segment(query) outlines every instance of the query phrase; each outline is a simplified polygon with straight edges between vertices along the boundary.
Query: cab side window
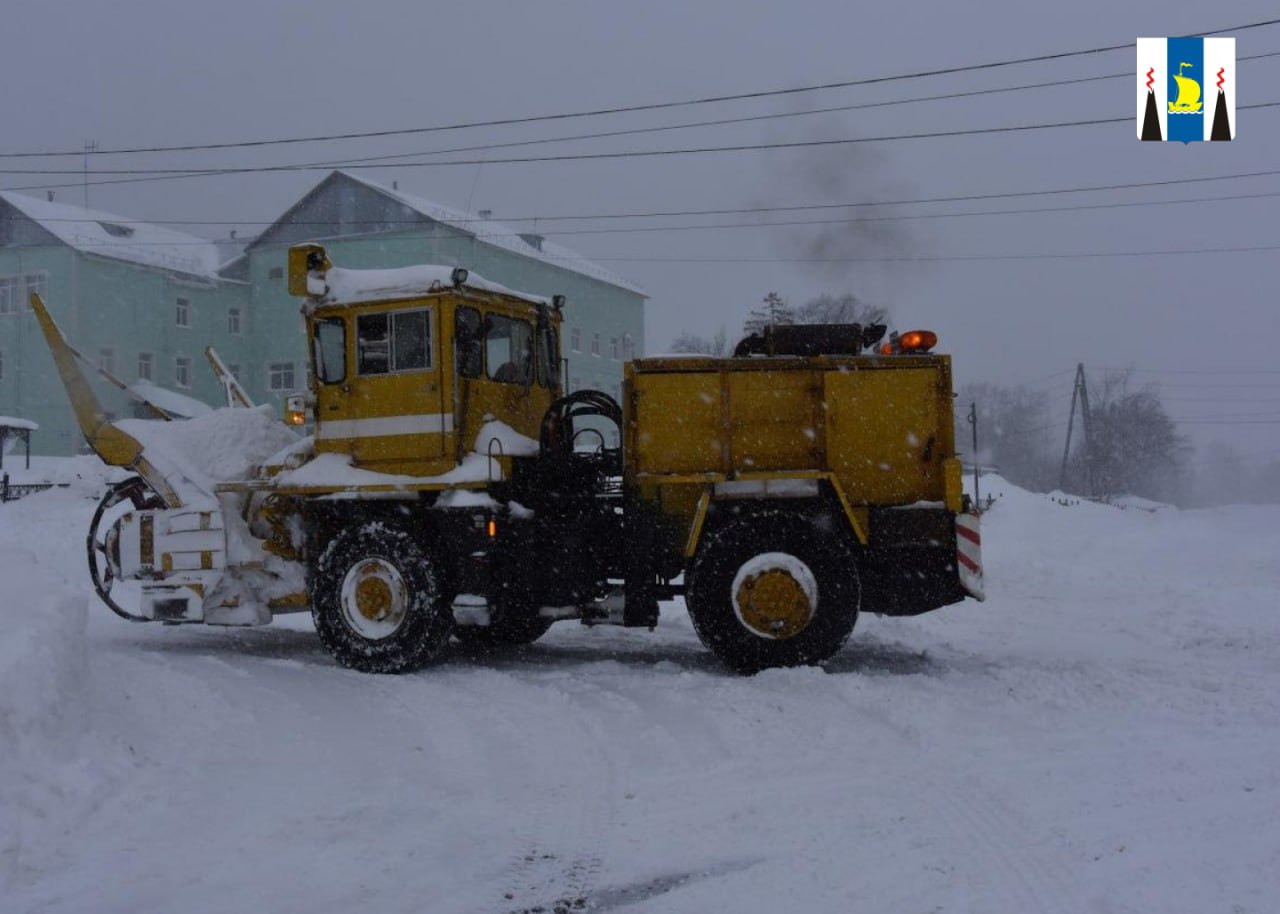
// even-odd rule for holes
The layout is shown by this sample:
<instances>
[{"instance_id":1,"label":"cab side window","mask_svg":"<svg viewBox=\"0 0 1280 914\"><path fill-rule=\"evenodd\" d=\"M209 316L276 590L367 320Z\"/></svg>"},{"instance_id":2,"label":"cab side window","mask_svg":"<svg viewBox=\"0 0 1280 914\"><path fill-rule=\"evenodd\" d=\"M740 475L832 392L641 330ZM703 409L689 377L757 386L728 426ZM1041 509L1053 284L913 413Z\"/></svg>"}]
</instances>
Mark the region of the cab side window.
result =
<instances>
[{"instance_id":1,"label":"cab side window","mask_svg":"<svg viewBox=\"0 0 1280 914\"><path fill-rule=\"evenodd\" d=\"M345 362L346 330L343 319L324 319L315 321L313 347L313 354L316 376L321 383L330 384L343 382L346 371Z\"/></svg>"},{"instance_id":2,"label":"cab side window","mask_svg":"<svg viewBox=\"0 0 1280 914\"><path fill-rule=\"evenodd\" d=\"M402 311L362 315L357 318L357 370L360 375L373 375L431 369L430 313L427 308Z\"/></svg>"},{"instance_id":3,"label":"cab side window","mask_svg":"<svg viewBox=\"0 0 1280 914\"><path fill-rule=\"evenodd\" d=\"M482 323L480 314L477 310L466 307L459 307L455 314L455 336L457 343L457 372L462 378L479 378L483 371L484 347Z\"/></svg>"},{"instance_id":4,"label":"cab side window","mask_svg":"<svg viewBox=\"0 0 1280 914\"><path fill-rule=\"evenodd\" d=\"M486 320L490 325L485 337L485 358L488 378L502 383L527 384L531 381L533 365L533 326L527 322L491 313Z\"/></svg>"}]
</instances>

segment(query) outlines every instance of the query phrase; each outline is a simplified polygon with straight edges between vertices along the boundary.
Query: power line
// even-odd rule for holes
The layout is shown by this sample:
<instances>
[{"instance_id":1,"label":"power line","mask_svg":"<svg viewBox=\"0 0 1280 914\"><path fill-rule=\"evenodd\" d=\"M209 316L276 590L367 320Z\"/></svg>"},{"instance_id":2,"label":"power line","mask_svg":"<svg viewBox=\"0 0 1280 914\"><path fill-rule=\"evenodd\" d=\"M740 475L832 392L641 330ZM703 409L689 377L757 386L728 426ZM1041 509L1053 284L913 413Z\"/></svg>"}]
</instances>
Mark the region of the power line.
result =
<instances>
[{"instance_id":1,"label":"power line","mask_svg":"<svg viewBox=\"0 0 1280 914\"><path fill-rule=\"evenodd\" d=\"M757 263L777 264L781 263L834 264L890 262L949 262L1015 260L1037 260L1173 256L1230 253L1250 253L1280 250L1280 244L1269 245L1141 251L1013 254L989 255L964 255L839 258L694 258L592 257L592 261L603 262L649 263L727 263L734 264Z\"/></svg>"},{"instance_id":2,"label":"power line","mask_svg":"<svg viewBox=\"0 0 1280 914\"><path fill-rule=\"evenodd\" d=\"M344 164L385 163L398 159L531 146L712 127L888 107L897 105L956 99L1078 84L1134 76L1129 72L1094 75L974 90L810 109L802 111L782 112L608 131L463 146L352 158L342 160L304 164L331 167ZM1280 56L1280 50L1239 57L1240 62Z\"/></svg>"},{"instance_id":3,"label":"power line","mask_svg":"<svg viewBox=\"0 0 1280 914\"><path fill-rule=\"evenodd\" d=\"M1099 54L1133 47L1132 43L1126 43L943 68L938 68L878 77L870 77L787 88L710 96L684 100L625 106L617 106L573 112L475 121L433 126L217 143L123 148L97 150L98 155L191 151L254 147L408 135L486 127L505 126L666 109L774 97L978 71ZM83 154L83 150L41 150L0 154L0 158L52 157ZM1227 28L1198 32L1200 36L1252 30L1280 23L1280 17Z\"/></svg>"},{"instance_id":4,"label":"power line","mask_svg":"<svg viewBox=\"0 0 1280 914\"><path fill-rule=\"evenodd\" d=\"M1031 124L1024 124L878 136L678 148L670 149L565 154L541 156L386 163L331 163L308 165L249 166L199 170L163 168L143 169L103 169L86 172L95 175L219 175L324 170L339 167L346 169L447 167L478 165L525 164L552 162L664 157L678 155L846 146L859 144L1009 133L1112 124L1130 122L1129 116ZM84 174L84 170L64 169L7 169L0 169L0 174L27 175L55 175ZM1280 100L1237 106L1237 110L1272 108L1280 106Z\"/></svg>"},{"instance_id":5,"label":"power line","mask_svg":"<svg viewBox=\"0 0 1280 914\"><path fill-rule=\"evenodd\" d=\"M1190 374L1196 375L1211 374L1280 374L1280 369L1272 368L1195 369L1164 369L1142 368L1127 368L1128 371L1144 373L1171 374L1185 375Z\"/></svg>"},{"instance_id":6,"label":"power line","mask_svg":"<svg viewBox=\"0 0 1280 914\"><path fill-rule=\"evenodd\" d=\"M681 155L826 147L978 135L998 134L1123 123L1131 121L1129 116L1031 124L1024 124L878 136L678 148L670 149L565 154L541 156L388 163L374 163L256 166L198 170L200 175L214 175L322 170L339 166L346 169L443 167L481 165L526 164L550 162L647 158ZM192 169L103 169L86 172L97 175L189 175ZM81 171L62 169L0 169L0 174L31 175L39 174L60 175L85 173ZM1237 106L1237 110L1272 108L1280 106L1280 100Z\"/></svg>"},{"instance_id":7,"label":"power line","mask_svg":"<svg viewBox=\"0 0 1280 914\"><path fill-rule=\"evenodd\" d=\"M504 218L505 222L598 220L747 214L946 203L1047 196L1121 190L1268 177L1280 175L1280 168L1249 172L1147 181L1087 185L1026 191L1015 191L884 200L687 210L656 210L618 213L518 215ZM273 225L274 221L255 222L251 220L225 221L181 220L117 220L126 224L133 222L147 222L152 224L229 225ZM193 172L188 174L109 180L90 182L90 186L208 176L216 173ZM7 188L3 191L81 187L80 181L72 184L46 184ZM397 221L365 220L351 224L401 224ZM463 222L480 222L485 220L467 218L454 221ZM83 221L74 217L63 220L50 219L45 221Z\"/></svg>"},{"instance_id":8,"label":"power line","mask_svg":"<svg viewBox=\"0 0 1280 914\"><path fill-rule=\"evenodd\" d=\"M633 263L725 263L742 264L749 263L838 264L857 263L974 262L1001 261L1177 256L1235 253L1254 253L1280 250L1280 244L1267 245L1142 251L1002 254L867 257L847 258L703 258L589 257L592 261L602 263L620 262ZM100 249L118 248L204 246L214 244L214 240L115 243L111 242L78 242L76 247ZM563 257L543 252L542 257L547 260L580 261L582 256ZM509 237L504 234L489 236L478 234L475 239L483 241L488 237Z\"/></svg>"},{"instance_id":9,"label":"power line","mask_svg":"<svg viewBox=\"0 0 1280 914\"><path fill-rule=\"evenodd\" d=\"M611 228L555 229L541 228L538 233L545 236L572 236L735 229L758 229L863 223L1044 214L1138 207L1225 202L1280 197L1280 190L1256 193L1162 200L1132 201L1012 209L890 215L825 219L667 225L654 225ZM195 225L274 225L276 222L177 220L123 220L115 220L122 224ZM421 219L407 220L364 220L346 223L352 225L388 226L419 225ZM483 239L502 237L518 237L528 232L513 231L508 233L492 232L477 236ZM75 223L85 221L84 217L43 218L38 221ZM304 221L290 221L292 226L331 225L330 221L322 220ZM495 220L460 219L451 221L461 224L488 222ZM8 216L0 220L13 222L26 220L26 216ZM544 221L538 217L522 217L503 221Z\"/></svg>"},{"instance_id":10,"label":"power line","mask_svg":"<svg viewBox=\"0 0 1280 914\"><path fill-rule=\"evenodd\" d=\"M1175 388L1191 388L1196 390L1215 389L1258 389L1272 391L1280 391L1280 383L1274 384L1228 383L1224 384L1176 383L1154 382L1161 391L1166 387Z\"/></svg>"}]
</instances>

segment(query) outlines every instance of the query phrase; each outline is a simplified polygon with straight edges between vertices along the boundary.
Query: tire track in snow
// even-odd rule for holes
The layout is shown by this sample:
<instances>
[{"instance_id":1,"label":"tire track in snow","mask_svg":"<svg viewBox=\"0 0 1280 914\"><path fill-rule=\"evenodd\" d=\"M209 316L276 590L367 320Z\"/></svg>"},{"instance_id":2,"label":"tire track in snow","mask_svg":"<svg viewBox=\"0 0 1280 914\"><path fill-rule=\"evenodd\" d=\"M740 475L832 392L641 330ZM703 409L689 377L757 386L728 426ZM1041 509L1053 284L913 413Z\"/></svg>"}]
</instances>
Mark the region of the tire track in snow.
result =
<instances>
[{"instance_id":1,"label":"tire track in snow","mask_svg":"<svg viewBox=\"0 0 1280 914\"><path fill-rule=\"evenodd\" d=\"M1047 838L1007 808L998 795L977 780L949 775L942 766L927 766L920 761L927 753L916 729L895 719L890 709L858 703L847 689L838 688L832 691L858 718L908 745L908 750L895 754L896 774L911 785L920 807L938 814L956 840L946 846L961 848L956 870L989 910L1016 911L1026 914L1077 914L1090 908L1074 889L1072 875L1062 865L1034 848ZM992 904L988 895L994 894L1000 903ZM1086 691L1082 686L1072 692Z\"/></svg>"},{"instance_id":2,"label":"tire track in snow","mask_svg":"<svg viewBox=\"0 0 1280 914\"><path fill-rule=\"evenodd\" d=\"M596 690L596 684L573 675L558 675L530 680L504 672L500 676L515 687L507 691L519 696L521 707L516 714L522 723L510 731L519 737L516 749L528 766L532 803L521 809L518 851L504 870L497 893L501 899L483 908L522 914L539 911L555 914L590 910L590 896L605 866L601 851L616 822L617 763L607 750L612 744L608 736L589 724L599 717L576 693L583 689Z\"/></svg>"}]
</instances>

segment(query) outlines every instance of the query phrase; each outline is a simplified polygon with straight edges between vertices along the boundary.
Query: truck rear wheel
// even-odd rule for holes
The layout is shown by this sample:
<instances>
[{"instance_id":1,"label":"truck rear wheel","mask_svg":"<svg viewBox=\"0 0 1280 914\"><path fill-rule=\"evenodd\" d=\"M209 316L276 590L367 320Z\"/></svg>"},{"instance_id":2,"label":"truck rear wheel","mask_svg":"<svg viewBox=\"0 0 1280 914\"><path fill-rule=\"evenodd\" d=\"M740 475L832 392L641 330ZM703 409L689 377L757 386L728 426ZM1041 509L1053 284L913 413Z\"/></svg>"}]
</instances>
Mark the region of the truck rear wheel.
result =
<instances>
[{"instance_id":1,"label":"truck rear wheel","mask_svg":"<svg viewBox=\"0 0 1280 914\"><path fill-rule=\"evenodd\" d=\"M767 510L733 520L707 533L689 569L686 600L696 634L721 662L733 671L749 675L766 668L819 663L831 657L845 644L856 622L860 596L855 553L844 535L817 530L811 519L796 511Z\"/></svg>"},{"instance_id":2,"label":"truck rear wheel","mask_svg":"<svg viewBox=\"0 0 1280 914\"><path fill-rule=\"evenodd\" d=\"M322 642L341 665L366 672L397 673L419 668L434 659L447 642L453 623L452 610L444 594L443 569L438 561L406 531L386 522L370 521L344 530L324 549L316 563L311 590L314 623Z\"/></svg>"}]
</instances>

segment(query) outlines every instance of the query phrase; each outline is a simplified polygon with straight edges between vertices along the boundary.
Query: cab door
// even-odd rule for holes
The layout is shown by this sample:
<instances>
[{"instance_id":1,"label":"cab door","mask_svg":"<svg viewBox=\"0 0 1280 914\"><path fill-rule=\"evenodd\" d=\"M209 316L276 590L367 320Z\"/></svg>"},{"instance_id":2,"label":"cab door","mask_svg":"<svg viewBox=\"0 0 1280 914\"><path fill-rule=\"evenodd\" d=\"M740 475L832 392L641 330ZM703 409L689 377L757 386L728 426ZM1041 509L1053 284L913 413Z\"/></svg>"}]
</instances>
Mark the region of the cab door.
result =
<instances>
[{"instance_id":1,"label":"cab door","mask_svg":"<svg viewBox=\"0 0 1280 914\"><path fill-rule=\"evenodd\" d=\"M444 470L445 436L452 428L452 413L445 410L439 347L438 315L434 307L420 302L398 302L361 308L349 317L315 319L314 354L317 385L316 451L350 454L355 465L376 471L414 475L432 475ZM341 371L337 370L335 337L343 335Z\"/></svg>"},{"instance_id":2,"label":"cab door","mask_svg":"<svg viewBox=\"0 0 1280 914\"><path fill-rule=\"evenodd\" d=\"M458 362L460 412L464 431L458 446L464 451L473 449L485 454L489 443L476 437L489 418L497 419L532 441L538 440L541 421L550 403L553 386L551 374L538 358L535 349L536 314L529 309L512 309L459 307L456 318L461 332Z\"/></svg>"}]
</instances>

